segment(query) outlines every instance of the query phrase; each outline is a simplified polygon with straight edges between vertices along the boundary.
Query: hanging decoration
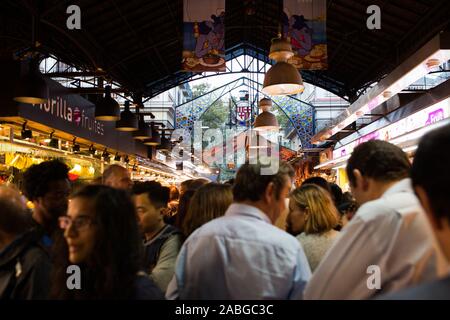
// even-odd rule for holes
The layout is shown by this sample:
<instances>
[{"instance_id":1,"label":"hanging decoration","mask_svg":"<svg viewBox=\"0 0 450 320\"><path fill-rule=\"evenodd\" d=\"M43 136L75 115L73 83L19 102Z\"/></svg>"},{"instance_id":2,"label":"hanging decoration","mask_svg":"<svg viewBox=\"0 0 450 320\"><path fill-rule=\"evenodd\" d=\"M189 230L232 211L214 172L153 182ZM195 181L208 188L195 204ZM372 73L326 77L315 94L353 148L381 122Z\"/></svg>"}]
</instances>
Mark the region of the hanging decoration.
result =
<instances>
[{"instance_id":1,"label":"hanging decoration","mask_svg":"<svg viewBox=\"0 0 450 320\"><path fill-rule=\"evenodd\" d=\"M183 42L182 63L182 70L192 72L208 72L226 71L225 58L225 43L224 34L225 28L224 24L225 12L225 0L183 0L184 15L183 32L184 38Z\"/></svg>"},{"instance_id":2,"label":"hanging decoration","mask_svg":"<svg viewBox=\"0 0 450 320\"><path fill-rule=\"evenodd\" d=\"M283 23L283 37L289 39L295 55L287 61L302 70L324 70L328 68L326 30L326 0L284 0L284 7L282 23Z\"/></svg>"}]
</instances>

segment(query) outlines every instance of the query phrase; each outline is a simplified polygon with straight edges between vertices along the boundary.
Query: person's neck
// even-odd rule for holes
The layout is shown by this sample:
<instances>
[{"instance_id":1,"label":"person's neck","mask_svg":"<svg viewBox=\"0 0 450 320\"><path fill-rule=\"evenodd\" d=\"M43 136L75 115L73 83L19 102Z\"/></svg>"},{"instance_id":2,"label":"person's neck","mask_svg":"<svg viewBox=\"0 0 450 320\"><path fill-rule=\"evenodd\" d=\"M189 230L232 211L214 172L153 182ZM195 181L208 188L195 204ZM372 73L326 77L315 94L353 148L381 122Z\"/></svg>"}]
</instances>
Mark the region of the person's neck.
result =
<instances>
[{"instance_id":1,"label":"person's neck","mask_svg":"<svg viewBox=\"0 0 450 320\"><path fill-rule=\"evenodd\" d=\"M371 199L374 200L376 200L382 197L385 192L390 189L393 185L397 184L400 180L396 180L398 181L386 182L384 182L374 181L372 186L373 192L372 190L372 195Z\"/></svg>"},{"instance_id":2,"label":"person's neck","mask_svg":"<svg viewBox=\"0 0 450 320\"><path fill-rule=\"evenodd\" d=\"M43 227L46 233L46 234L50 236L53 232L55 228L49 221L44 218L44 214L37 206L33 211L32 216L33 220Z\"/></svg>"},{"instance_id":3,"label":"person's neck","mask_svg":"<svg viewBox=\"0 0 450 320\"><path fill-rule=\"evenodd\" d=\"M161 231L166 225L162 220L159 225L153 230L150 232L145 233L145 237L146 241L152 240L155 236L161 232Z\"/></svg>"},{"instance_id":4,"label":"person's neck","mask_svg":"<svg viewBox=\"0 0 450 320\"><path fill-rule=\"evenodd\" d=\"M266 204L261 200L257 201L255 201L245 200L247 201L237 202L239 204L251 206L258 208L261 211L269 218L273 225L274 222L271 216Z\"/></svg>"}]
</instances>

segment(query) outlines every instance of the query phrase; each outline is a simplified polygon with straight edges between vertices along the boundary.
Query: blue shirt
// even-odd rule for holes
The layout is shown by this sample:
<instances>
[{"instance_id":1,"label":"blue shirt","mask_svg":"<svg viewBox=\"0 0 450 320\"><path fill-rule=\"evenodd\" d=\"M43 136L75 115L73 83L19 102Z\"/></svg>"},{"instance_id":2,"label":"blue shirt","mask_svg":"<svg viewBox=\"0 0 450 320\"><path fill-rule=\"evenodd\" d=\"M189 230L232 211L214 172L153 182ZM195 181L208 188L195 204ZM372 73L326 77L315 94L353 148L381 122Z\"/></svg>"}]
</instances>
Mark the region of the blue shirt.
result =
<instances>
[{"instance_id":1,"label":"blue shirt","mask_svg":"<svg viewBox=\"0 0 450 320\"><path fill-rule=\"evenodd\" d=\"M215 219L196 230L184 243L178 257L174 275L166 293L167 299L301 299L304 288L311 275L310 267L300 244L296 238L272 225L268 217L261 211L255 207L241 204L231 204L224 217Z\"/></svg>"}]
</instances>

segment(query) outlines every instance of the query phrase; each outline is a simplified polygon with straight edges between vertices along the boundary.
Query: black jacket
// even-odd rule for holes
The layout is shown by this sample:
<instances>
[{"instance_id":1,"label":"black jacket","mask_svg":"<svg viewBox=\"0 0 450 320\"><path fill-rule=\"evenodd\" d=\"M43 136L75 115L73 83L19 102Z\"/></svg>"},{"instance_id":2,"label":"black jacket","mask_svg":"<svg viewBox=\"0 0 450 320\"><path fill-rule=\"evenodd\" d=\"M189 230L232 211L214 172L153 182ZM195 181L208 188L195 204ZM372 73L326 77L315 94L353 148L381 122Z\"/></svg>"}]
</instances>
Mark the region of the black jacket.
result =
<instances>
[{"instance_id":1,"label":"black jacket","mask_svg":"<svg viewBox=\"0 0 450 320\"><path fill-rule=\"evenodd\" d=\"M46 299L48 294L50 283L49 279L51 264L49 255L39 242L39 239L34 229L23 234L17 238L0 253L0 300L11 299Z\"/></svg>"}]
</instances>

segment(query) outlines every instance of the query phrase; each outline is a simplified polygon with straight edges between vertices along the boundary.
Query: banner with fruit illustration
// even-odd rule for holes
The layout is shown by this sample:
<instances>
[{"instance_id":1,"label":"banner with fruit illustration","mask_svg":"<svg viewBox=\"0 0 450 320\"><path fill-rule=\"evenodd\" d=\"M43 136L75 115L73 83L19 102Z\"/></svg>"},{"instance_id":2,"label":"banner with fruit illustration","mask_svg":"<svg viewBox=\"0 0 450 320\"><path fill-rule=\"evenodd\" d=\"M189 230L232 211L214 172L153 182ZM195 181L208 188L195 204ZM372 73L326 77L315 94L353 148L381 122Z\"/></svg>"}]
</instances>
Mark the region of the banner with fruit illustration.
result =
<instances>
[{"instance_id":1,"label":"banner with fruit illustration","mask_svg":"<svg viewBox=\"0 0 450 320\"><path fill-rule=\"evenodd\" d=\"M184 0L183 37L184 35L182 58L182 70L191 72L222 71L226 71L225 60L225 49L224 34L225 28L224 24L225 12L225 0Z\"/></svg>"},{"instance_id":2,"label":"banner with fruit illustration","mask_svg":"<svg viewBox=\"0 0 450 320\"><path fill-rule=\"evenodd\" d=\"M298 68L304 70L323 70L328 68L326 33L326 0L284 0L284 8L282 21L283 31L283 36L289 39L295 55L288 61Z\"/></svg>"}]
</instances>

